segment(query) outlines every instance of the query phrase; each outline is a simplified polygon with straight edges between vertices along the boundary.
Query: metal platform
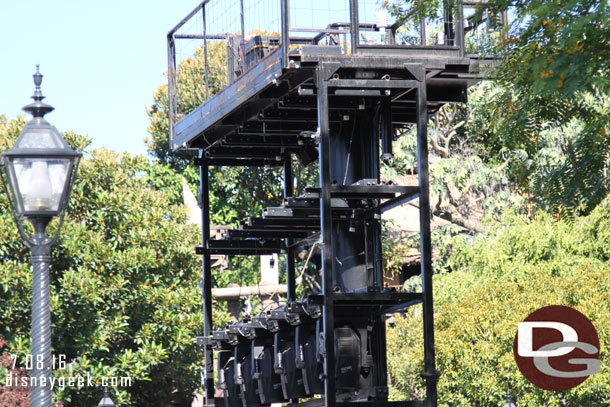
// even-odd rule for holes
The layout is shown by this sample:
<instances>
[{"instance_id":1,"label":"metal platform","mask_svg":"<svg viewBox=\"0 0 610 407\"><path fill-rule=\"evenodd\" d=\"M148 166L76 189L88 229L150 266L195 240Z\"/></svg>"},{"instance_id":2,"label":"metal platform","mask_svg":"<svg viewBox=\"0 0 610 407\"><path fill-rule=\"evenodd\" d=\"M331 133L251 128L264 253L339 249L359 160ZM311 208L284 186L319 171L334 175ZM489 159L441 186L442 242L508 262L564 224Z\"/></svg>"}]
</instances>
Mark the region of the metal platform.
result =
<instances>
[{"instance_id":1,"label":"metal platform","mask_svg":"<svg viewBox=\"0 0 610 407\"><path fill-rule=\"evenodd\" d=\"M381 48L387 53L343 55L337 47L321 46L300 46L288 55L288 64L284 67L282 47L277 48L269 55L206 103L197 108L175 124L171 141L173 149L205 149L208 158L224 158L240 156L244 145L252 146L251 158L274 160L282 155L282 151L298 150L312 141L305 135L317 130L317 101L315 93L315 73L317 67L324 66L329 92L330 121L334 124L349 120L349 111L363 110L366 99L384 97L390 107L393 126L415 123L416 84L425 78L428 110L433 112L443 104L466 102L466 89L482 79L481 70L490 64L488 60L461 57L456 47L445 47L444 52L436 48ZM424 68L423 77L414 77L413 70L420 66ZM265 143L267 147L257 153L255 146ZM359 101L353 97L364 99Z\"/></svg>"},{"instance_id":2,"label":"metal platform","mask_svg":"<svg viewBox=\"0 0 610 407\"><path fill-rule=\"evenodd\" d=\"M465 102L467 88L482 78L482 71L494 61L486 54L468 54L466 45L478 28L472 24L468 10L476 10L484 1L456 1L453 13L444 12L444 18L437 24L438 38L431 42L425 19L420 23L415 44L401 44L398 38L407 22L392 22L385 25L371 24L366 17L368 0L350 0L342 16L349 22L331 22L325 27L302 27L292 7L299 3L285 0L205 0L168 33L168 71L170 126L170 147L175 150L217 147L217 143L232 144L237 135L272 135L279 132L284 136L269 143L279 147L294 146L295 139L289 139L288 134L298 135L304 131L315 131L317 125L315 86L315 69L324 63L328 72L330 121L342 121L342 112L361 109L361 104L348 96L376 97L382 94L390 96L393 123L400 125L415 123L415 95L404 74L412 66L424 66L428 109L434 111L443 104ZM183 116L178 107L176 43L185 39L203 39L206 64L204 77L206 94L210 94L208 56L211 45L220 41L227 42L225 57L228 64L228 82L212 99ZM259 37L246 41L241 33L261 27L248 24L248 10L252 5L281 12L275 25L265 22L280 31L271 36ZM223 16L232 12L242 22L232 29L215 24L214 7L221 7ZM194 19L199 18L199 12L203 21L202 33L181 35L181 29ZM365 34L387 32L380 43L370 44L362 41Z\"/></svg>"}]
</instances>

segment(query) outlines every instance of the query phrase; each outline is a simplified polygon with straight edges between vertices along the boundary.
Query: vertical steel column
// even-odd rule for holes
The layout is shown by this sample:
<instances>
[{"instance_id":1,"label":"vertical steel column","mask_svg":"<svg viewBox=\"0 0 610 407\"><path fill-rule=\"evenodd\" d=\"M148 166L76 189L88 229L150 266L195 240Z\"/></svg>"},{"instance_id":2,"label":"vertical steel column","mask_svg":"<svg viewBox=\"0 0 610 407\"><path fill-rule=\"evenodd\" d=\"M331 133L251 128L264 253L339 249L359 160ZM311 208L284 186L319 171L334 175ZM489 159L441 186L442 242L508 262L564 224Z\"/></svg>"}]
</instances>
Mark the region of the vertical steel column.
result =
<instances>
[{"instance_id":1,"label":"vertical steel column","mask_svg":"<svg viewBox=\"0 0 610 407\"><path fill-rule=\"evenodd\" d=\"M33 276L32 295L31 333L32 341L31 346L32 368L30 375L31 381L36 383L30 389L30 407L52 407L52 389L50 385L50 380L52 375L51 356L51 324L50 301L50 279L49 275L50 257L50 246L47 242L47 238L44 232L48 221L36 224L36 234L34 238L39 244L31 245L31 256ZM41 385L42 380L45 384Z\"/></svg>"},{"instance_id":2,"label":"vertical steel column","mask_svg":"<svg viewBox=\"0 0 610 407\"><path fill-rule=\"evenodd\" d=\"M202 149L199 150L200 168L200 188L199 203L202 213L202 230L201 234L204 251L202 258L202 271L201 290L203 298L203 306L204 320L203 335L206 337L210 335L213 327L212 312L212 283L210 254L206 251L208 242L210 238L209 195L208 165ZM213 405L215 392L214 383L213 357L211 348L205 344L204 356L205 360L205 399L206 405Z\"/></svg>"},{"instance_id":3,"label":"vertical steel column","mask_svg":"<svg viewBox=\"0 0 610 407\"><path fill-rule=\"evenodd\" d=\"M287 282L287 298L289 302L296 300L295 273L295 251L293 247L291 247L292 239L285 239L286 249L286 260ZM284 173L283 194L285 199L292 196L294 187L293 184L292 159L290 152L285 156L284 163Z\"/></svg>"},{"instance_id":4,"label":"vertical steel column","mask_svg":"<svg viewBox=\"0 0 610 407\"><path fill-rule=\"evenodd\" d=\"M435 358L433 307L432 272L432 263L430 225L429 173L428 162L428 149L427 126L428 119L425 68L421 67L421 71L418 76L422 78L417 90L417 138L418 160L418 170L420 189L419 199L421 260L421 274L422 282L423 304L424 371L422 375L426 381L427 407L437 407L437 384L438 372L436 371Z\"/></svg>"},{"instance_id":5,"label":"vertical steel column","mask_svg":"<svg viewBox=\"0 0 610 407\"><path fill-rule=\"evenodd\" d=\"M240 64L240 69L242 76L246 69L245 60L246 57L245 52L245 40L246 36L245 32L244 11L244 1L240 0L240 10L241 30L240 53L241 53Z\"/></svg>"},{"instance_id":6,"label":"vertical steel column","mask_svg":"<svg viewBox=\"0 0 610 407\"><path fill-rule=\"evenodd\" d=\"M324 64L320 64L316 70L317 103L319 140L319 182L321 191L320 198L320 213L322 248L322 285L324 297L323 301L324 349L324 363L325 407L334 407L336 399L335 366L335 358L333 286L332 259L332 233L331 200L330 157L330 137L328 88L324 72Z\"/></svg>"},{"instance_id":7,"label":"vertical steel column","mask_svg":"<svg viewBox=\"0 0 610 407\"><path fill-rule=\"evenodd\" d=\"M205 3L202 7L203 32L204 48L204 56L205 74L204 78L205 84L205 88L206 102L209 98L209 69L208 58L207 35L206 18L205 7Z\"/></svg>"},{"instance_id":8,"label":"vertical steel column","mask_svg":"<svg viewBox=\"0 0 610 407\"><path fill-rule=\"evenodd\" d=\"M351 45L351 53L356 55L359 42L359 25L358 4L358 0L350 0L350 23Z\"/></svg>"},{"instance_id":9,"label":"vertical steel column","mask_svg":"<svg viewBox=\"0 0 610 407\"><path fill-rule=\"evenodd\" d=\"M391 101L389 97L381 99L377 112L372 117L374 131L372 137L369 136L368 156L369 168L366 178L373 178L380 183L380 141L382 146L381 151L383 159L387 159L386 154L392 152L392 139L387 127L392 128L391 117ZM368 236L366 241L370 240L372 257L374 266L373 271L373 286L379 289L383 289L383 254L381 238L381 212L377 210L375 216L370 220L366 222L370 224L366 228Z\"/></svg>"},{"instance_id":10,"label":"vertical steel column","mask_svg":"<svg viewBox=\"0 0 610 407\"><path fill-rule=\"evenodd\" d=\"M382 154L381 158L384 160L389 160L393 158L392 144L393 140L392 110L390 97L386 97L381 100L380 109L380 115L379 120L381 121L380 126L381 135L380 135L382 147Z\"/></svg>"},{"instance_id":11,"label":"vertical steel column","mask_svg":"<svg viewBox=\"0 0 610 407\"><path fill-rule=\"evenodd\" d=\"M375 130L374 135L371 139L370 160L372 167L369 176L380 182L380 141L381 143L381 156L384 160L392 157L392 122L391 101L390 97L383 97L380 102L379 109L373 121ZM386 319L385 315L374 316L374 325L370 333L371 351L374 361L374 375L372 385L376 388L375 399L379 401L387 401L388 396L387 391L387 371ZM370 237L372 253L374 260L374 286L382 292L384 284L383 253L381 234L382 230L380 210L376 210L374 219L369 220L370 224L367 228L367 233Z\"/></svg>"},{"instance_id":12,"label":"vertical steel column","mask_svg":"<svg viewBox=\"0 0 610 407\"><path fill-rule=\"evenodd\" d=\"M289 16L290 12L289 5L289 0L281 0L281 36L282 58L282 64L284 68L288 67L288 57L290 41L289 38L290 20Z\"/></svg>"}]
</instances>

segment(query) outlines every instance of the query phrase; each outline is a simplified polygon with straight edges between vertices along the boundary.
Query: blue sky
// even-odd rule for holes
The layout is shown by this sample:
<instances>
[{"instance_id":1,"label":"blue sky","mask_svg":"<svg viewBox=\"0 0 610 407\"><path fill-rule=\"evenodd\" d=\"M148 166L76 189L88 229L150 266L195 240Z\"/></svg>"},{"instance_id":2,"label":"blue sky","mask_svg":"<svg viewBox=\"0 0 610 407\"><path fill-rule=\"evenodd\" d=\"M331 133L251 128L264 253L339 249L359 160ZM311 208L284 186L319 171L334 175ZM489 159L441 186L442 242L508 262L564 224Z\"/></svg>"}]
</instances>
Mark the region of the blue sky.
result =
<instances>
[{"instance_id":1,"label":"blue sky","mask_svg":"<svg viewBox=\"0 0 610 407\"><path fill-rule=\"evenodd\" d=\"M20 108L29 103L34 90L32 76L38 63L44 77L42 87L47 102L57 109L46 117L60 131L73 130L92 138L94 147L104 146L115 151L146 155L145 139L149 122L145 107L153 103L153 92L161 84L166 83L167 56L166 33L199 4L201 0L0 0L0 114L5 114L9 119L23 113ZM291 3L292 25L324 28L329 22L347 20L348 0L325 1L321 0L296 0ZM279 0L247 0L247 11L253 15L247 20L252 22L272 20L279 24ZM361 15L372 15L379 0L361 0ZM220 0L215 2L223 17L233 13L226 1ZM178 57L190 56L191 48L187 47L182 50L187 54ZM247 27L246 32L258 27Z\"/></svg>"},{"instance_id":2,"label":"blue sky","mask_svg":"<svg viewBox=\"0 0 610 407\"><path fill-rule=\"evenodd\" d=\"M147 154L143 139L147 136L148 119L145 106L153 103L152 92L166 80L164 74L167 66L166 33L198 4L200 0L109 0L101 1L79 0L0 0L0 113L12 118L24 113L20 108L30 103L34 88L32 77L36 64L40 64L41 72L44 76L42 87L47 102L57 109L46 118L61 131L73 130L93 138L94 146L104 146L116 151Z\"/></svg>"}]
</instances>

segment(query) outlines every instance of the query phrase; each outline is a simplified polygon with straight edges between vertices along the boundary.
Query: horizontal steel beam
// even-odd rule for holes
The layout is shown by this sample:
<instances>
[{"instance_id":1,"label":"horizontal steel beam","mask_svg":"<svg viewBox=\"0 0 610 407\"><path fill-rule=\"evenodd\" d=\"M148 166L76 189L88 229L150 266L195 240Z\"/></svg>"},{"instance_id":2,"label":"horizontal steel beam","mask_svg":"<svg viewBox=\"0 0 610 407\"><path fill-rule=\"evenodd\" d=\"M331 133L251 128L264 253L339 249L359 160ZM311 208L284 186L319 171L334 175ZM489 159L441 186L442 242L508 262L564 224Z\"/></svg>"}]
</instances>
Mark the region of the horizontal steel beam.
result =
<instances>
[{"instance_id":1,"label":"horizontal steel beam","mask_svg":"<svg viewBox=\"0 0 610 407\"><path fill-rule=\"evenodd\" d=\"M287 238L306 238L312 233L308 231L302 231L292 230L283 232L279 232L275 230L228 230L226 236L230 239L243 239L247 238L270 239L275 239L277 240Z\"/></svg>"},{"instance_id":2,"label":"horizontal steel beam","mask_svg":"<svg viewBox=\"0 0 610 407\"><path fill-rule=\"evenodd\" d=\"M207 241L207 248L205 248L200 246L196 247L196 253L201 255L206 254L227 254L250 255L255 255L279 253L285 249L285 245L280 241L269 240L265 241L257 240L213 240L211 239Z\"/></svg>"},{"instance_id":3,"label":"horizontal steel beam","mask_svg":"<svg viewBox=\"0 0 610 407\"><path fill-rule=\"evenodd\" d=\"M339 293L335 293L331 294L331 299L336 306L351 306L355 305L382 306L397 305L415 300L422 300L422 293L396 292L381 292L361 293L357 292ZM323 295L309 295L307 299L308 304L317 305L321 305L323 300Z\"/></svg>"},{"instance_id":4,"label":"horizontal steel beam","mask_svg":"<svg viewBox=\"0 0 610 407\"><path fill-rule=\"evenodd\" d=\"M412 195L419 192L419 188L411 186L385 185L331 185L331 196L334 198L357 199L390 199L395 198L396 194L408 194ZM306 191L309 195L310 198L316 198L319 193L319 188L307 188Z\"/></svg>"},{"instance_id":5,"label":"horizontal steel beam","mask_svg":"<svg viewBox=\"0 0 610 407\"><path fill-rule=\"evenodd\" d=\"M272 159L256 159L228 158L206 158L205 161L210 166L226 166L230 167L247 166L256 167L254 166L263 167L274 167L283 165L283 161L278 161L274 158ZM195 165L202 165L202 159L195 159L194 162Z\"/></svg>"},{"instance_id":6,"label":"horizontal steel beam","mask_svg":"<svg viewBox=\"0 0 610 407\"><path fill-rule=\"evenodd\" d=\"M428 405L426 401L414 400L412 401L375 401L353 402L338 402L334 405L337 407L425 407Z\"/></svg>"},{"instance_id":7,"label":"horizontal steel beam","mask_svg":"<svg viewBox=\"0 0 610 407\"><path fill-rule=\"evenodd\" d=\"M369 79L329 79L328 84L329 88L347 88L370 89L411 89L418 86L419 82L414 80L399 80Z\"/></svg>"},{"instance_id":8,"label":"horizontal steel beam","mask_svg":"<svg viewBox=\"0 0 610 407\"><path fill-rule=\"evenodd\" d=\"M285 294L287 291L287 284L260 284L255 286L241 287L234 287L214 288L212 291L212 295L215 299L222 300L232 300L254 296L267 296L281 294Z\"/></svg>"}]
</instances>

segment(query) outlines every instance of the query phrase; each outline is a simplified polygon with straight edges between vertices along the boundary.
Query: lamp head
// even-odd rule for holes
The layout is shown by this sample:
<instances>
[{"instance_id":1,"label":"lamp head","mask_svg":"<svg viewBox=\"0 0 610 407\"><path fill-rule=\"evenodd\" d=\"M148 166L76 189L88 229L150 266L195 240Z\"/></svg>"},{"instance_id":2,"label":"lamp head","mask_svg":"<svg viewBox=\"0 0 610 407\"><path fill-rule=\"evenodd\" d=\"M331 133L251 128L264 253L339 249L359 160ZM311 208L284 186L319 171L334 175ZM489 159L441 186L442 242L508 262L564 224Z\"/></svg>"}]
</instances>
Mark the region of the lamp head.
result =
<instances>
[{"instance_id":1,"label":"lamp head","mask_svg":"<svg viewBox=\"0 0 610 407\"><path fill-rule=\"evenodd\" d=\"M104 386L104 395L101 401L99 402L98 407L114 407L115 405L113 401L110 397L108 388Z\"/></svg>"},{"instance_id":2,"label":"lamp head","mask_svg":"<svg viewBox=\"0 0 610 407\"><path fill-rule=\"evenodd\" d=\"M510 392L510 390L507 390L506 395L506 403L502 405L504 406L502 407L517 407L515 403L513 403Z\"/></svg>"},{"instance_id":3,"label":"lamp head","mask_svg":"<svg viewBox=\"0 0 610 407\"><path fill-rule=\"evenodd\" d=\"M59 133L56 128L44 119L44 115L52 111L53 107L42 102L43 96L40 88L42 77L37 66L36 72L33 76L35 85L34 102L22 108L33 116L23 129L12 148L0 155L4 173L2 177L12 210L19 226L19 221L26 220L38 224L45 224L65 210L78 164L82 154L72 149Z\"/></svg>"}]
</instances>

